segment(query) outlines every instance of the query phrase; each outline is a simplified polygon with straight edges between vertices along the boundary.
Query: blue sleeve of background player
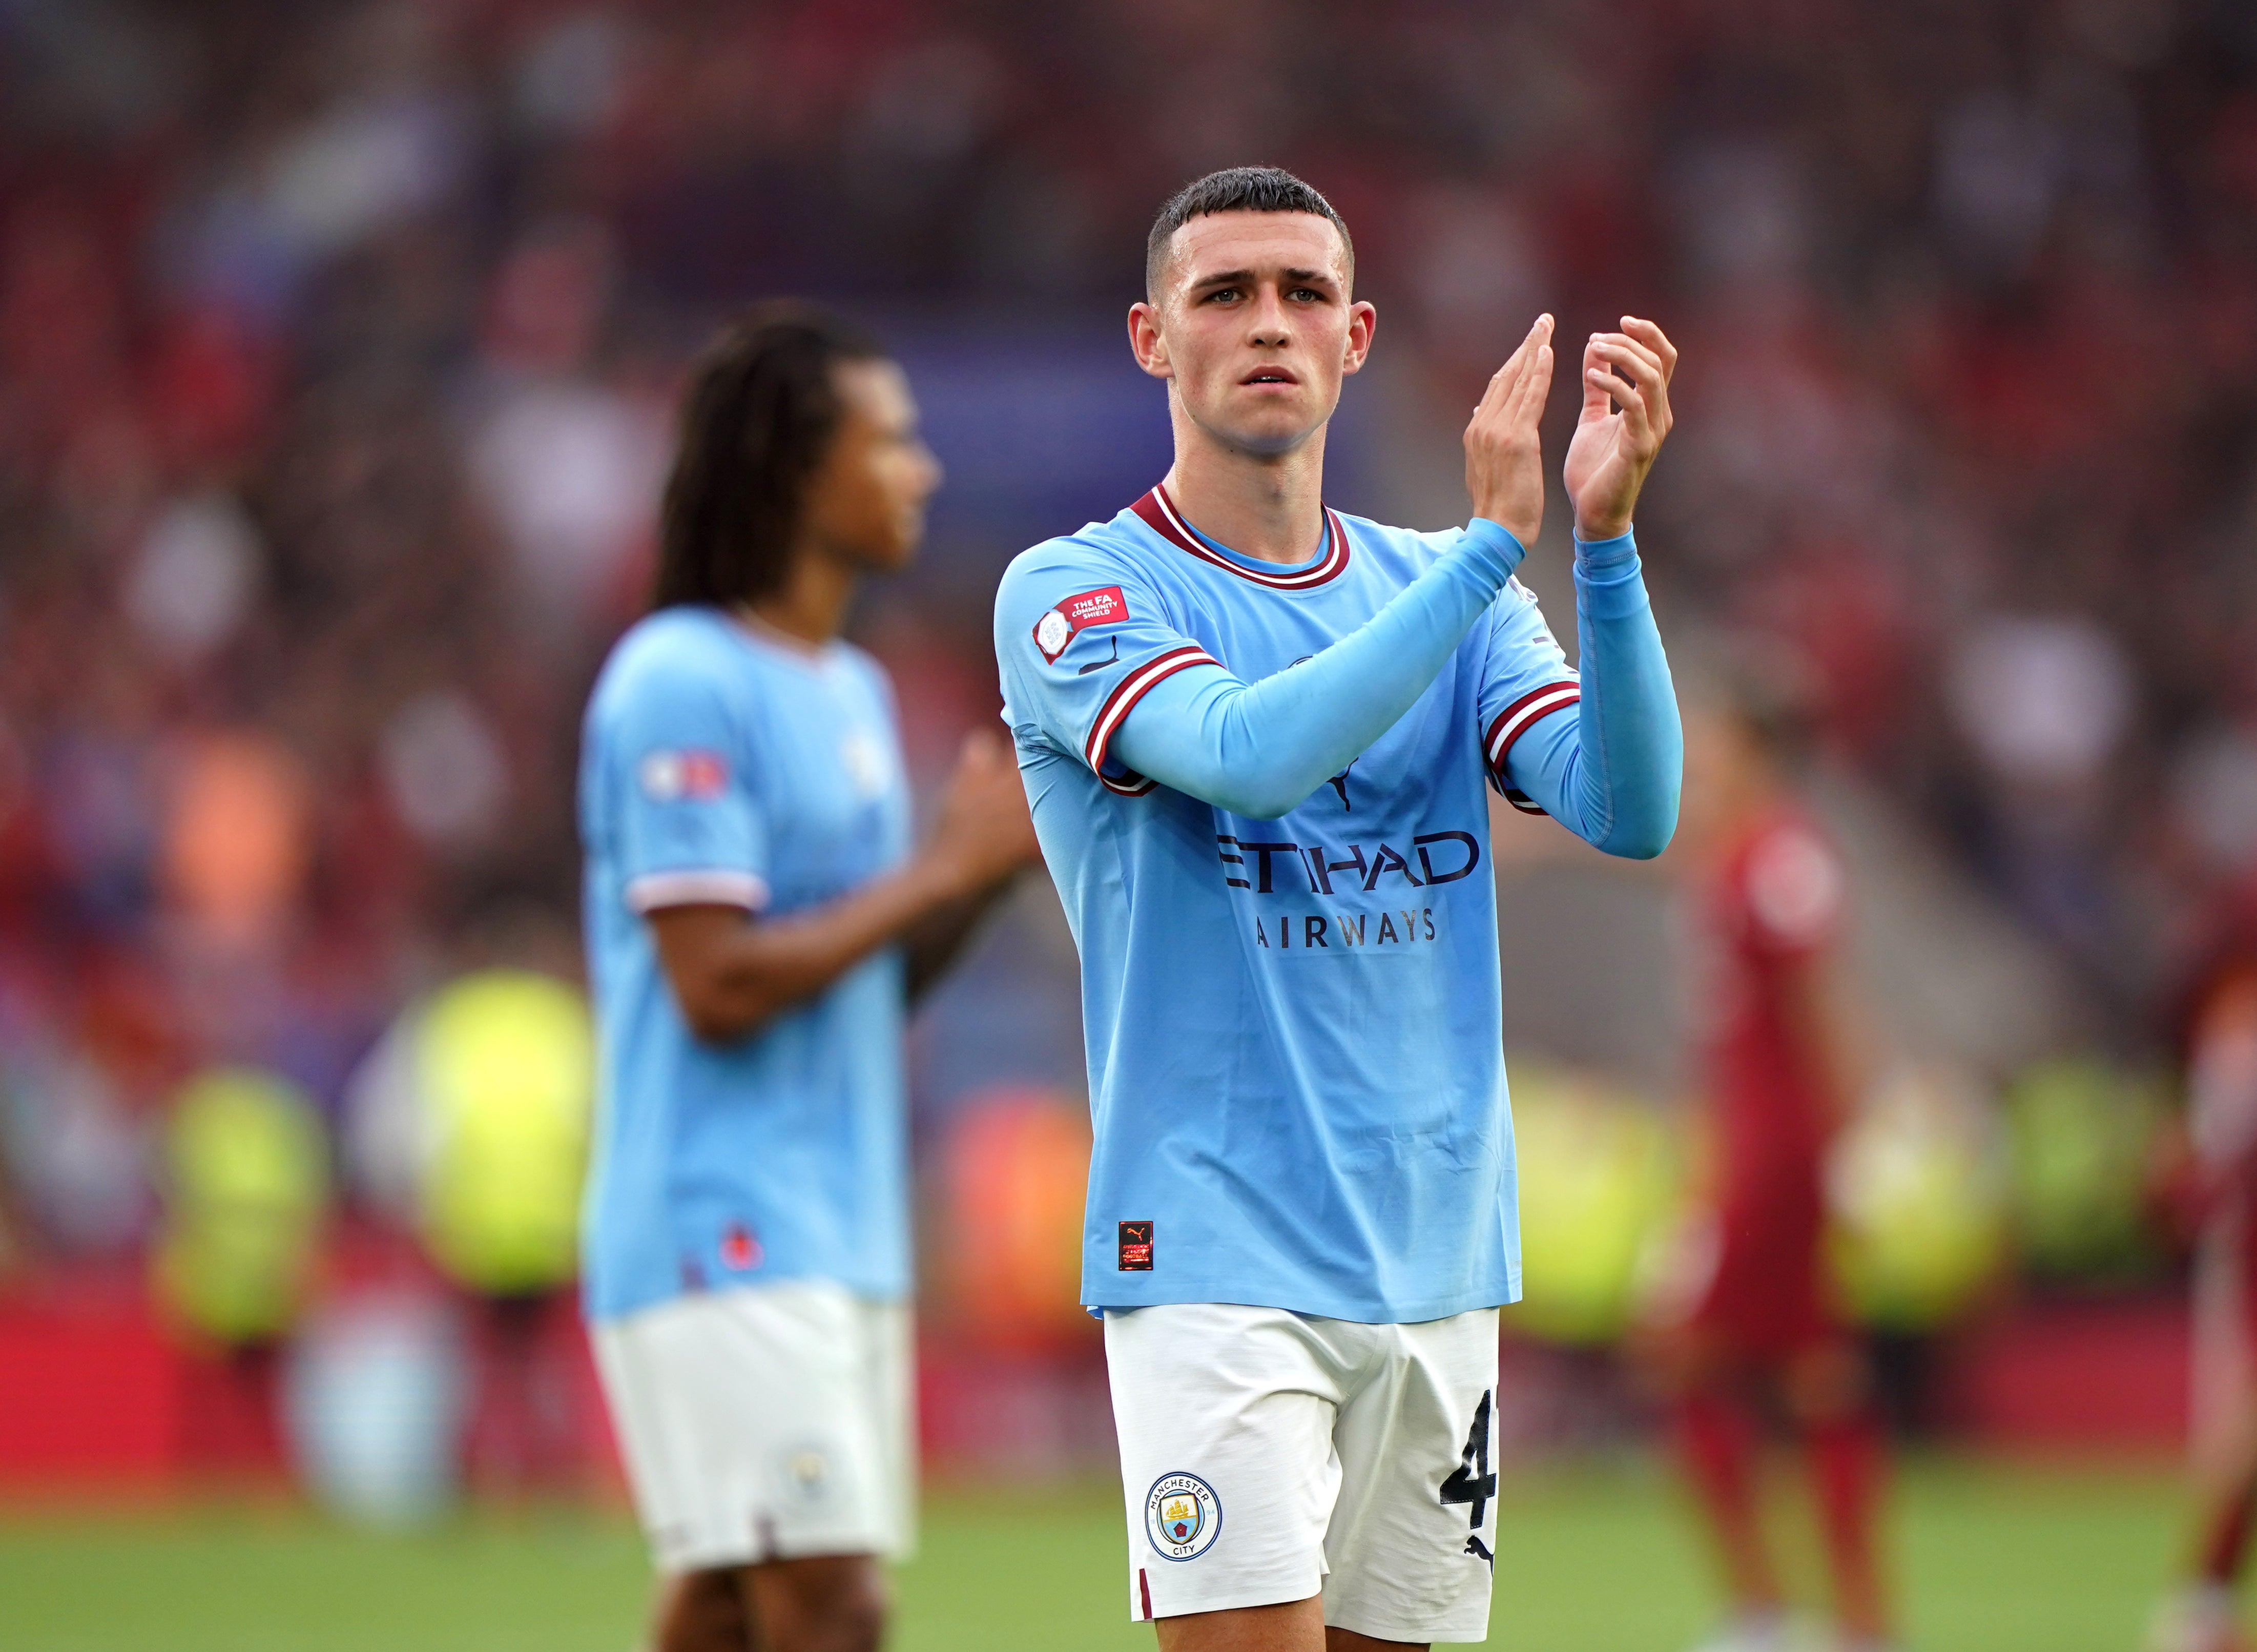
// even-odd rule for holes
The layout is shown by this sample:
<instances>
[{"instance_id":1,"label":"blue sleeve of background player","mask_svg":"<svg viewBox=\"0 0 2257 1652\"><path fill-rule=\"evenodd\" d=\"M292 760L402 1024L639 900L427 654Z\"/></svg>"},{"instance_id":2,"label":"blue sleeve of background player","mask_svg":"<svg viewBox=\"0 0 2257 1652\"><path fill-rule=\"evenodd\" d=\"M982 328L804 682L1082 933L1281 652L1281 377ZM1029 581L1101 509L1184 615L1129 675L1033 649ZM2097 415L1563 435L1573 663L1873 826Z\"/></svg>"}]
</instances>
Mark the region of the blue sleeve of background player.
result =
<instances>
[{"instance_id":1,"label":"blue sleeve of background player","mask_svg":"<svg viewBox=\"0 0 2257 1652\"><path fill-rule=\"evenodd\" d=\"M1643 580L1632 535L1609 540L1576 545L1575 572L1581 674L1567 670L1539 618L1540 646L1516 632L1511 616L1500 620L1484 682L1482 726L1492 776L1518 808L1548 813L1606 854L1644 860L1666 847L1676 825L1682 770L1682 734L1675 695Z\"/></svg>"},{"instance_id":2,"label":"blue sleeve of background player","mask_svg":"<svg viewBox=\"0 0 2257 1652\"><path fill-rule=\"evenodd\" d=\"M768 833L752 776L744 771L745 744L719 688L692 662L652 660L622 687L609 730L609 775L626 904L637 914L682 904L719 904L758 911L768 903Z\"/></svg>"},{"instance_id":3,"label":"blue sleeve of background player","mask_svg":"<svg viewBox=\"0 0 2257 1652\"><path fill-rule=\"evenodd\" d=\"M1365 750L1418 701L1525 555L1516 537L1496 523L1475 518L1454 548L1387 603L1369 621L1301 663L1249 685L1218 665L1171 675L1143 697L1113 736L1113 748L1129 769L1244 819L1274 819L1289 812Z\"/></svg>"}]
</instances>

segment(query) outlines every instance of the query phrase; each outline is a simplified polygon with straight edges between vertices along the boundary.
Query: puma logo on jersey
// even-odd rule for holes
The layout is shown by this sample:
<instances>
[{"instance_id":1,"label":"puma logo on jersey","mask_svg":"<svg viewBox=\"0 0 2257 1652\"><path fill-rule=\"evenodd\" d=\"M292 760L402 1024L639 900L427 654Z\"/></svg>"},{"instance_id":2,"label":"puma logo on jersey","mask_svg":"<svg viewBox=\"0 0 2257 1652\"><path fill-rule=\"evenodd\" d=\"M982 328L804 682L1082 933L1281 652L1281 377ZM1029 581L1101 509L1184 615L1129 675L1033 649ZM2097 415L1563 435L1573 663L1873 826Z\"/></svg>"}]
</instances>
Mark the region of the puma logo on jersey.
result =
<instances>
[{"instance_id":1,"label":"puma logo on jersey","mask_svg":"<svg viewBox=\"0 0 2257 1652\"><path fill-rule=\"evenodd\" d=\"M1124 1220L1118 1223L1118 1271L1152 1271L1154 1258L1154 1223L1151 1220L1134 1221Z\"/></svg>"}]
</instances>

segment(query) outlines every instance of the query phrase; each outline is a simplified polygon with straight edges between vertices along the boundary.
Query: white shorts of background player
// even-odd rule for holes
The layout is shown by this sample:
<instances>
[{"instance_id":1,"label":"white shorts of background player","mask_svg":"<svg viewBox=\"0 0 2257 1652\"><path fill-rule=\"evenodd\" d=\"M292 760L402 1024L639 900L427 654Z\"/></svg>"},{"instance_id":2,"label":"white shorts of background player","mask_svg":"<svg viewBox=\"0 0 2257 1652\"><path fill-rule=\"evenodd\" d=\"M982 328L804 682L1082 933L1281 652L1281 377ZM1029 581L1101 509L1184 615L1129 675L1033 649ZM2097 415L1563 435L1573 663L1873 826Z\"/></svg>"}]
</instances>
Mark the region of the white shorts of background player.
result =
<instances>
[{"instance_id":1,"label":"white shorts of background player","mask_svg":"<svg viewBox=\"0 0 2257 1652\"><path fill-rule=\"evenodd\" d=\"M1496 1467L1489 1441L1498 1367L1498 1315L1493 1308L1419 1324L1371 1325L1242 1305L1167 1305L1106 1312L1104 1333L1127 1502L1131 1617L1144 1619L1292 1601L1322 1592L1326 1623L1384 1640L1467 1641L1485 1639L1492 1582Z\"/></svg>"},{"instance_id":2,"label":"white shorts of background player","mask_svg":"<svg viewBox=\"0 0 2257 1652\"><path fill-rule=\"evenodd\" d=\"M915 1481L911 1312L907 1304L867 1301L830 1282L802 1280L693 1294L594 1326L594 1352L639 1515L660 1570L671 1572L818 1555L869 1553L900 1558L913 1547Z\"/></svg>"}]
</instances>

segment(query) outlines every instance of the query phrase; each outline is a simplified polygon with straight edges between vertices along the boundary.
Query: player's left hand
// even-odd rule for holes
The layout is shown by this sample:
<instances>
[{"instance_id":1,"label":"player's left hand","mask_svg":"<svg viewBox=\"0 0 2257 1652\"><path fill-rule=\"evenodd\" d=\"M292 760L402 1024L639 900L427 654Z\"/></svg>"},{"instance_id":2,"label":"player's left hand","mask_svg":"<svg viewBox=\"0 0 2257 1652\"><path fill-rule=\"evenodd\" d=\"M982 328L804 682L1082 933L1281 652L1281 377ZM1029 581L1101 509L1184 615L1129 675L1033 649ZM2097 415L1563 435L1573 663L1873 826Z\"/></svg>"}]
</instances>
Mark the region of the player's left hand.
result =
<instances>
[{"instance_id":1,"label":"player's left hand","mask_svg":"<svg viewBox=\"0 0 2257 1652\"><path fill-rule=\"evenodd\" d=\"M1576 536L1588 542L1613 538L1629 530L1639 490L1673 423L1667 390L1679 355L1658 324L1625 316L1620 332L1592 335L1583 355L1583 401L1578 426L1566 457L1564 483L1574 508Z\"/></svg>"}]
</instances>

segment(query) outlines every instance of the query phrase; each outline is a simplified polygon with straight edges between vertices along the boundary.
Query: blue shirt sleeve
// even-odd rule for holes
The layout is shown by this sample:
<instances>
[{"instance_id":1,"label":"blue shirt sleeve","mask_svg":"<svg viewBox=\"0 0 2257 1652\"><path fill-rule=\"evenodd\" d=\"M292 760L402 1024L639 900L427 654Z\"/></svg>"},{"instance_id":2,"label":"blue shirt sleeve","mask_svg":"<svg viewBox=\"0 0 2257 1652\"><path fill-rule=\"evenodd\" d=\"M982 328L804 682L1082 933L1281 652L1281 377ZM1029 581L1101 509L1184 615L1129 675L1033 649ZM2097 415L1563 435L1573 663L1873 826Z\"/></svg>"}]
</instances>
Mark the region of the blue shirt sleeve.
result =
<instances>
[{"instance_id":1,"label":"blue shirt sleeve","mask_svg":"<svg viewBox=\"0 0 2257 1652\"><path fill-rule=\"evenodd\" d=\"M1575 567L1581 673L1560 672L1548 685L1541 682L1543 653L1559 657L1547 629L1539 646L1520 638L1509 615L1499 621L1483 696L1484 743L1493 777L1515 806L1551 814L1587 841L1610 854L1643 859L1659 854L1674 833L1681 783L1682 734L1673 686L1642 578L1632 535L1576 546Z\"/></svg>"},{"instance_id":2,"label":"blue shirt sleeve","mask_svg":"<svg viewBox=\"0 0 2257 1652\"><path fill-rule=\"evenodd\" d=\"M1132 616L1116 627L1119 663L1073 663L1078 628L1053 663L1043 631L1058 640L1064 622L1050 620L1045 599L1063 610L1073 598L1033 552L1015 567L998 598L997 640L1010 688L1013 652L1037 691L1029 698L1055 705L1053 737L1079 737L1081 755L1112 789L1133 792L1159 783L1246 819L1271 819L1288 812L1391 727L1426 689L1525 555L1516 538L1497 524L1476 518L1454 547L1396 595L1368 622L1304 663L1249 685L1186 637L1164 626L1134 620L1135 593L1121 590ZM1085 669L1105 687L1077 687L1060 672L1070 666L1077 681Z\"/></svg>"},{"instance_id":3,"label":"blue shirt sleeve","mask_svg":"<svg viewBox=\"0 0 2257 1652\"><path fill-rule=\"evenodd\" d=\"M625 900L638 914L684 904L717 904L761 909L769 898L769 834L753 775L747 772L747 741L719 685L690 661L649 661L622 690L613 709L605 781L613 791Z\"/></svg>"},{"instance_id":4,"label":"blue shirt sleeve","mask_svg":"<svg viewBox=\"0 0 2257 1652\"><path fill-rule=\"evenodd\" d=\"M1114 737L1127 710L1165 677L1192 668L1217 666L1211 654L1178 627L1160 597L1129 563L1092 543L1070 538L1046 542L1017 557L1005 574L997 595L994 638L1008 720L1021 744L1051 750L1088 766L1111 791L1134 796L1150 791L1155 782L1128 769L1113 750Z\"/></svg>"},{"instance_id":5,"label":"blue shirt sleeve","mask_svg":"<svg viewBox=\"0 0 2257 1652\"><path fill-rule=\"evenodd\" d=\"M1483 637L1477 711L1485 767L1491 783L1517 810L1541 815L1546 810L1511 780L1509 767L1518 742L1553 713L1574 707L1581 694L1577 672L1568 664L1532 593L1515 579L1490 609Z\"/></svg>"}]
</instances>

